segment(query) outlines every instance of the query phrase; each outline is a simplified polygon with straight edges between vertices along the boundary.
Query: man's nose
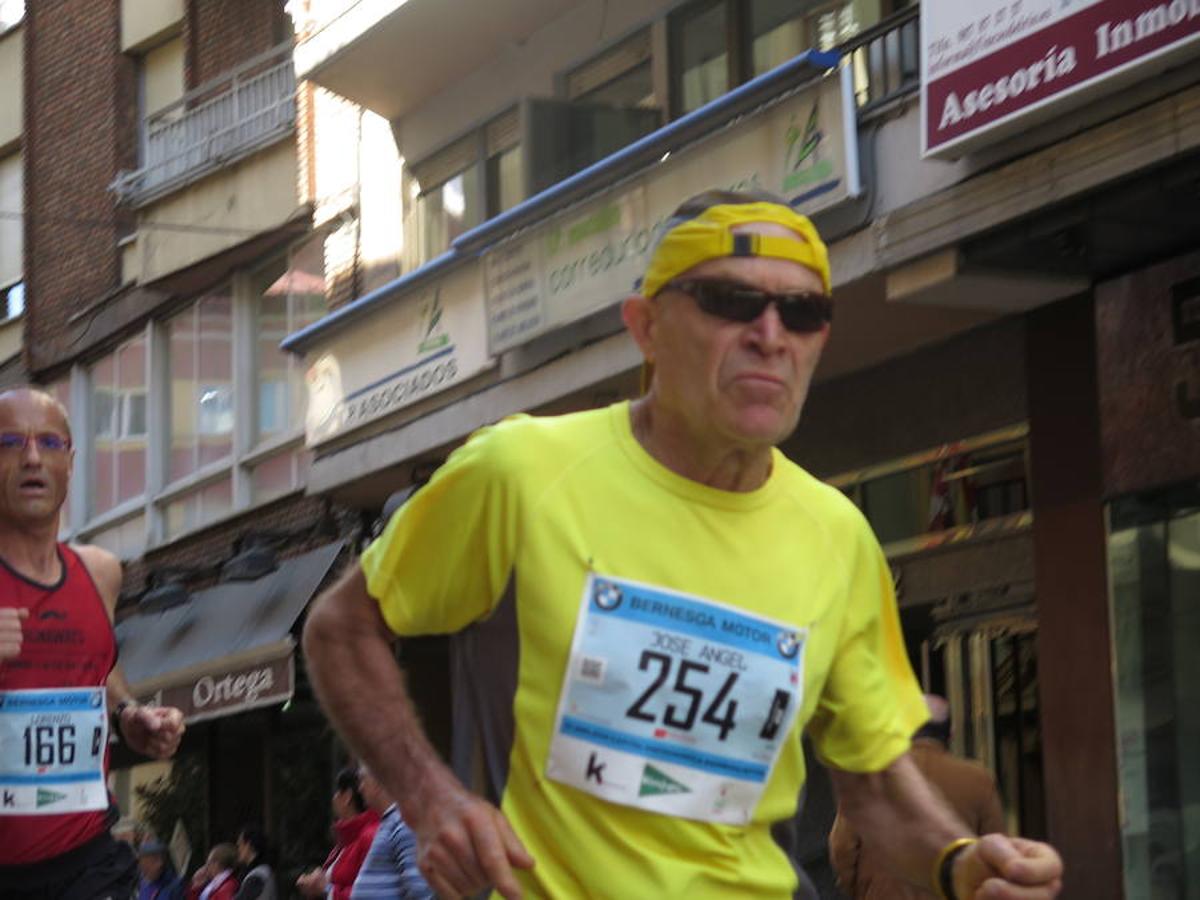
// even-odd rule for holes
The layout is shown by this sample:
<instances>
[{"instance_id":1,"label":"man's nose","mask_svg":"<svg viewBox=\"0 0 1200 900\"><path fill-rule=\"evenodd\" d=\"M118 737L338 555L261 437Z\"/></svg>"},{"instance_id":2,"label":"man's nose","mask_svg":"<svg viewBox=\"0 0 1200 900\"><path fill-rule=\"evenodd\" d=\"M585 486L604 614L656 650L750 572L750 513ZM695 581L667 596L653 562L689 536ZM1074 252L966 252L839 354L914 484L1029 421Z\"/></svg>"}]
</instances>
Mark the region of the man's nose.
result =
<instances>
[{"instance_id":1,"label":"man's nose","mask_svg":"<svg viewBox=\"0 0 1200 900\"><path fill-rule=\"evenodd\" d=\"M41 464L40 450L36 438L32 435L27 435L27 440L24 448L22 452L22 464L26 466L36 466Z\"/></svg>"},{"instance_id":2,"label":"man's nose","mask_svg":"<svg viewBox=\"0 0 1200 900\"><path fill-rule=\"evenodd\" d=\"M747 335L754 347L764 354L772 354L779 351L784 345L786 330L780 318L776 304L772 302L766 305L761 314L748 325Z\"/></svg>"}]
</instances>

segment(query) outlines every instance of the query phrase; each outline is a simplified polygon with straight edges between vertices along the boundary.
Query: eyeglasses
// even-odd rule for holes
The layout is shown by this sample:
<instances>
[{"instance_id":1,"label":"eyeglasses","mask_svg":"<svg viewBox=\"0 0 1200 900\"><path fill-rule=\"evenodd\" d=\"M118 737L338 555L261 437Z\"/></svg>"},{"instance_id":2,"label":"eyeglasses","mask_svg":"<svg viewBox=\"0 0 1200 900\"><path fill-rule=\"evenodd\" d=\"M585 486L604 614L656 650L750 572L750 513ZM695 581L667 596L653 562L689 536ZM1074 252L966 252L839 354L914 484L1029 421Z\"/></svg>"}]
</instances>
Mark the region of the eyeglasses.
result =
<instances>
[{"instance_id":1,"label":"eyeglasses","mask_svg":"<svg viewBox=\"0 0 1200 900\"><path fill-rule=\"evenodd\" d=\"M39 451L47 453L62 453L71 449L71 439L52 432L39 433L35 435L27 432L1 432L0 437L0 452L23 452L27 447L30 440L34 441Z\"/></svg>"},{"instance_id":2,"label":"eyeglasses","mask_svg":"<svg viewBox=\"0 0 1200 900\"><path fill-rule=\"evenodd\" d=\"M796 333L815 333L832 321L833 309L832 298L822 293L808 291L775 293L755 289L739 283L705 279L672 280L663 288L678 290L692 297L700 309L710 315L729 321L747 323L755 320L773 303L786 330Z\"/></svg>"}]
</instances>

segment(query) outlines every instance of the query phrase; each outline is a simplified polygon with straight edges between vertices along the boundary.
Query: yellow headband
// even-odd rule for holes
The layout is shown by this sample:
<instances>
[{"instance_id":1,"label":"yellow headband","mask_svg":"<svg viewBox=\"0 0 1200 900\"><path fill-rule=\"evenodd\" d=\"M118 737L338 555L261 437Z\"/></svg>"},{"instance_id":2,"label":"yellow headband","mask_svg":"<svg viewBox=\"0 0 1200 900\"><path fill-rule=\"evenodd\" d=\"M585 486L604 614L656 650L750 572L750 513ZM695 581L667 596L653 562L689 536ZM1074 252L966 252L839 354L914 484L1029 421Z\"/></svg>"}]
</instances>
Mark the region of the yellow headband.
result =
<instances>
[{"instance_id":1,"label":"yellow headband","mask_svg":"<svg viewBox=\"0 0 1200 900\"><path fill-rule=\"evenodd\" d=\"M709 207L699 214L669 228L655 247L641 285L641 295L652 299L669 281L708 259L744 256L770 257L794 261L810 269L820 276L826 293L831 293L831 281L827 249L808 218L783 205L767 202L754 202L742 204L720 204ZM751 233L733 233L734 226L761 222L775 223L796 232L801 239Z\"/></svg>"}]
</instances>

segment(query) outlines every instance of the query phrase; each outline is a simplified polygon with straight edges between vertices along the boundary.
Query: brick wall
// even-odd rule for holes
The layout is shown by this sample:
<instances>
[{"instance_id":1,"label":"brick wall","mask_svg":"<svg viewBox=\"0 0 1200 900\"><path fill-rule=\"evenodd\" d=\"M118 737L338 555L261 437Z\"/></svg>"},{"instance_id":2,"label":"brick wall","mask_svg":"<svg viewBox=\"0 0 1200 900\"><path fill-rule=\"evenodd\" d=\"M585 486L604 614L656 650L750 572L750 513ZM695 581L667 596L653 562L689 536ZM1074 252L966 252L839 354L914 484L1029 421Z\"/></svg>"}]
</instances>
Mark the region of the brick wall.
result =
<instances>
[{"instance_id":1,"label":"brick wall","mask_svg":"<svg viewBox=\"0 0 1200 900\"><path fill-rule=\"evenodd\" d=\"M295 532L317 523L325 512L325 502L315 497L293 496L250 511L245 515L199 532L160 550L156 550L126 564L120 606L133 602L145 588L147 577L152 570L164 567L202 568L217 565L232 556L234 544L238 537L248 532ZM337 538L349 536L359 521L357 512L334 506L329 510L337 536L318 534L288 542L278 555L282 558L298 555ZM205 587L218 579L211 577L188 582L194 590Z\"/></svg>"},{"instance_id":2,"label":"brick wall","mask_svg":"<svg viewBox=\"0 0 1200 900\"><path fill-rule=\"evenodd\" d=\"M186 51L185 84L190 89L219 76L240 64L266 51L291 36L291 20L284 12L284 0L189 0L184 21L184 39Z\"/></svg>"},{"instance_id":3,"label":"brick wall","mask_svg":"<svg viewBox=\"0 0 1200 900\"><path fill-rule=\"evenodd\" d=\"M86 322L70 323L70 317L117 287L120 275L116 242L121 226L113 195L108 188L119 170L134 165L135 137L134 71L132 61L119 52L119 0L45 0L28 5L25 28L25 255L27 294L26 346L30 371L37 373L86 347Z\"/></svg>"}]
</instances>

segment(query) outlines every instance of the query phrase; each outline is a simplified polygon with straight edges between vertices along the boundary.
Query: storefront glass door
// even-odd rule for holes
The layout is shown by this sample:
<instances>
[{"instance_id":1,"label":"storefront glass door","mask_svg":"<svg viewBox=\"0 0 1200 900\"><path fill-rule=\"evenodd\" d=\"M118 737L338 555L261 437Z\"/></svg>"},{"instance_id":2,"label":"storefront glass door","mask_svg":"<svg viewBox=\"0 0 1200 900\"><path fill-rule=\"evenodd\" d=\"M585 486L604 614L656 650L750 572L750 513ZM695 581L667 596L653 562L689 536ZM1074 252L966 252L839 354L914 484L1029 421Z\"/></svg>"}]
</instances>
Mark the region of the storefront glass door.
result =
<instances>
[{"instance_id":1,"label":"storefront glass door","mask_svg":"<svg viewBox=\"0 0 1200 900\"><path fill-rule=\"evenodd\" d=\"M1110 508L1109 558L1115 666L1123 845L1126 897L1130 900L1196 900L1200 897L1200 483L1115 501Z\"/></svg>"}]
</instances>

